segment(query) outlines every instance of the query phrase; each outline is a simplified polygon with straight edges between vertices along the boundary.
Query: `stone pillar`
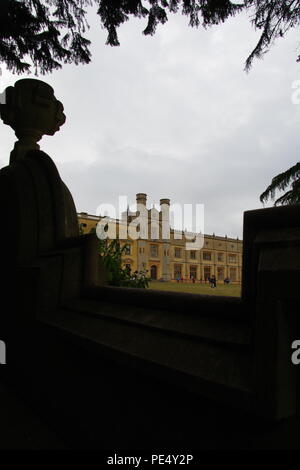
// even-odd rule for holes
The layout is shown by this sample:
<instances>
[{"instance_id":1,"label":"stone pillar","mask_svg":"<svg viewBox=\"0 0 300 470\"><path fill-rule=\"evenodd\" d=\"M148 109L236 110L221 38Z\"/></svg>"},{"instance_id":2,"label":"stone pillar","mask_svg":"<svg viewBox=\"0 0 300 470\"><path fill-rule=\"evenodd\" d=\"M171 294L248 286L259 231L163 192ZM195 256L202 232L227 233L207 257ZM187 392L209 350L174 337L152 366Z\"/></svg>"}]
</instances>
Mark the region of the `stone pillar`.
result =
<instances>
[{"instance_id":1,"label":"stone pillar","mask_svg":"<svg viewBox=\"0 0 300 470\"><path fill-rule=\"evenodd\" d=\"M297 367L292 363L293 342L300 339L299 332L299 314L300 296L299 292L300 276L300 205L295 205L250 211L244 213L244 251L242 297L247 304L252 317L254 337L254 379L257 413L270 420L278 420L299 414L299 373Z\"/></svg>"}]
</instances>

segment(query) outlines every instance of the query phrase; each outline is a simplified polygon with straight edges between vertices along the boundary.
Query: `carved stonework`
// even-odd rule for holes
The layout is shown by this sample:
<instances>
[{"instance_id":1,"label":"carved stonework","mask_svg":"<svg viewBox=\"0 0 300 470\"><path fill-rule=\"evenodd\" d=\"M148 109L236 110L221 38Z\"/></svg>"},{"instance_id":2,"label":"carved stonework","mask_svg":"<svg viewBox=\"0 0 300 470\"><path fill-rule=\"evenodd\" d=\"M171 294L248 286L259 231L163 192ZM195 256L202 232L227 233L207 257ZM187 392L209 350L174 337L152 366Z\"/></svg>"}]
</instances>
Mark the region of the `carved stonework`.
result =
<instances>
[{"instance_id":1,"label":"carved stonework","mask_svg":"<svg viewBox=\"0 0 300 470\"><path fill-rule=\"evenodd\" d=\"M15 144L14 150L11 152L10 163L16 160L24 157L29 150L39 150L40 146L36 143L45 135L54 135L65 122L66 118L63 112L64 109L62 103L55 98L54 91L51 86L46 83L39 80L31 79L23 79L16 82L14 86L6 88L5 104L0 104L0 116L4 123L13 128L19 140Z\"/></svg>"}]
</instances>

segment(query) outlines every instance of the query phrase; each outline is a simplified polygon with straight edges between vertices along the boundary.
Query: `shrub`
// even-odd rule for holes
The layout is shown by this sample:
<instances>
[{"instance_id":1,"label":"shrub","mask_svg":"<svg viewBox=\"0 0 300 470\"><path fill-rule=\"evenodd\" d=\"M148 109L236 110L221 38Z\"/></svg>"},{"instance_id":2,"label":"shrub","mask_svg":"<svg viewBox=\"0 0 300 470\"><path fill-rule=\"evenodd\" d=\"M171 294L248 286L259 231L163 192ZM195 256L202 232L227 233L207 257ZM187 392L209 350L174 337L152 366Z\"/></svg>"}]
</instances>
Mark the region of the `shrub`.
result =
<instances>
[{"instance_id":1,"label":"shrub","mask_svg":"<svg viewBox=\"0 0 300 470\"><path fill-rule=\"evenodd\" d=\"M108 284L114 286L125 287L148 288L150 279L147 275L146 271L137 271L133 272L127 267L123 267L123 261L122 257L126 249L126 246L121 247L119 239L115 239L110 241L106 240L99 240L98 252L103 262L106 272Z\"/></svg>"}]
</instances>

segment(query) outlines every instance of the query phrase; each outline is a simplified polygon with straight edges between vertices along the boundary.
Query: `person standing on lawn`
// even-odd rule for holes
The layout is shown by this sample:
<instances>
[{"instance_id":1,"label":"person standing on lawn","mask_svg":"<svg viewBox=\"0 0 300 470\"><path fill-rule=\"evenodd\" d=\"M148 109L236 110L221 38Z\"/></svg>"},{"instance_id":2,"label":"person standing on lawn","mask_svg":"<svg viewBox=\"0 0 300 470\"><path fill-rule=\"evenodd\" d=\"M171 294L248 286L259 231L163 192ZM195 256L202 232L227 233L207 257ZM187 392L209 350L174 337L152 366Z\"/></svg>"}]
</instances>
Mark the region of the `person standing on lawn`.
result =
<instances>
[{"instance_id":1,"label":"person standing on lawn","mask_svg":"<svg viewBox=\"0 0 300 470\"><path fill-rule=\"evenodd\" d=\"M217 283L215 275L214 275L210 278L211 288L216 288Z\"/></svg>"}]
</instances>

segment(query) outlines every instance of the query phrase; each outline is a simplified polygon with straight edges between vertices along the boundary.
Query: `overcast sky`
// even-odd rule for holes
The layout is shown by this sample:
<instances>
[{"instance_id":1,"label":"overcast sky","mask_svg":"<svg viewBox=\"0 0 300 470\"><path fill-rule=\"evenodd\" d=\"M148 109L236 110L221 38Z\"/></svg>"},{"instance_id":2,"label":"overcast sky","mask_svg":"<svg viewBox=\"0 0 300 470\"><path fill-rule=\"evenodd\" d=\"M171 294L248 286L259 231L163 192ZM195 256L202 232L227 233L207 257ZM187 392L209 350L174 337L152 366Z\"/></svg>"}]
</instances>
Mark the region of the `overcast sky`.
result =
<instances>
[{"instance_id":1,"label":"overcast sky","mask_svg":"<svg viewBox=\"0 0 300 470\"><path fill-rule=\"evenodd\" d=\"M284 39L279 40L262 61L255 61L249 75L244 70L244 62L258 36L245 17L240 16L208 30L189 28L187 19L178 14L170 16L167 24L159 27L155 37L145 37L142 33L145 21L132 19L119 29L120 47L113 48L105 45L106 31L102 30L97 17L92 13L89 20L91 27L88 35L92 42L92 63L86 66L65 65L62 70L38 78L48 82L54 88L56 97L64 103L67 122L54 137L44 137L40 143L42 149L53 158L63 179L72 192L78 212L84 211L95 214L100 203L117 204L118 196L126 195L132 204L138 191L148 193L149 206L168 196L173 203L205 204L205 232L242 238L243 211L262 207L258 197L274 176L299 161L300 105L292 104L292 83L300 78L300 64L295 63L299 50L299 39L293 31ZM9 153L16 139L11 129L1 123L0 128L0 166L8 165ZM2 65L1 87L0 92L20 78L35 77L11 75Z\"/></svg>"}]
</instances>

